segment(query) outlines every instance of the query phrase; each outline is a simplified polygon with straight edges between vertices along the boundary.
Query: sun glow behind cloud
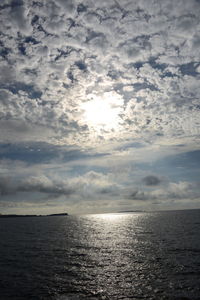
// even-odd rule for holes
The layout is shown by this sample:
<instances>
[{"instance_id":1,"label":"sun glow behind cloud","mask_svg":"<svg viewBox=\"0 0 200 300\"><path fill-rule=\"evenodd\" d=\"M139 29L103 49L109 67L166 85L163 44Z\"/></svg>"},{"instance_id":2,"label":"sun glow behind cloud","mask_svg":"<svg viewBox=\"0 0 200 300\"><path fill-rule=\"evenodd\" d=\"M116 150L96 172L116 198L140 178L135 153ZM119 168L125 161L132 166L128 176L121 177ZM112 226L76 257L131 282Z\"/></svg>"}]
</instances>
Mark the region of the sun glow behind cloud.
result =
<instances>
[{"instance_id":1,"label":"sun glow behind cloud","mask_svg":"<svg viewBox=\"0 0 200 300\"><path fill-rule=\"evenodd\" d=\"M83 103L81 107L83 111L83 117L82 122L87 124L90 129L92 129L98 133L102 131L114 131L118 129L122 123L122 119L121 119L120 115L123 111L123 99L116 93L109 92L111 93L106 93L101 96L91 95L88 101Z\"/></svg>"}]
</instances>

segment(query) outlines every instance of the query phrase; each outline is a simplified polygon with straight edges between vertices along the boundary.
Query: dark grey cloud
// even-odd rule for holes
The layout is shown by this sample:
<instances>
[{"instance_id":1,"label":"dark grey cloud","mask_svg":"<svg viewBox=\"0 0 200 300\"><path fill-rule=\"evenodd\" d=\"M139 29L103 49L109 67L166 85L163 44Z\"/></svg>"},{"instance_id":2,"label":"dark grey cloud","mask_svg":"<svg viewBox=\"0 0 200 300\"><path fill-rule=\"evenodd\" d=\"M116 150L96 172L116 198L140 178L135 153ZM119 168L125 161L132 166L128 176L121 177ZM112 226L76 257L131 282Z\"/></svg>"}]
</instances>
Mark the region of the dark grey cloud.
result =
<instances>
[{"instance_id":1,"label":"dark grey cloud","mask_svg":"<svg viewBox=\"0 0 200 300\"><path fill-rule=\"evenodd\" d=\"M138 190L136 190L132 192L131 193L128 197L130 199L137 199Z\"/></svg>"},{"instance_id":2,"label":"dark grey cloud","mask_svg":"<svg viewBox=\"0 0 200 300\"><path fill-rule=\"evenodd\" d=\"M4 176L0 176L0 196L4 196L9 194L13 194L14 192L13 186L11 185L10 187L10 180L9 178Z\"/></svg>"},{"instance_id":3,"label":"dark grey cloud","mask_svg":"<svg viewBox=\"0 0 200 300\"><path fill-rule=\"evenodd\" d=\"M74 189L68 186L66 182L57 182L52 180L45 176L35 177L23 178L20 180L15 179L17 178L12 178L0 176L0 195L3 196L8 195L12 195L21 192L36 192L58 196L63 195L67 196L72 194L76 192L75 191Z\"/></svg>"},{"instance_id":4,"label":"dark grey cloud","mask_svg":"<svg viewBox=\"0 0 200 300\"><path fill-rule=\"evenodd\" d=\"M145 177L141 180L146 184L144 185L150 186L154 186L159 185L162 181L159 177L152 175L150 175Z\"/></svg>"},{"instance_id":5,"label":"dark grey cloud","mask_svg":"<svg viewBox=\"0 0 200 300\"><path fill-rule=\"evenodd\" d=\"M90 171L76 177L72 177L64 178L60 176L52 176L52 174L45 175L45 174L28 175L26 176L22 175L17 177L9 175L11 176L0 175L0 202L5 202L5 199L7 199L11 202L17 202L16 198L18 199L20 194L23 199L27 197L26 202L32 202L34 197L36 199L34 201L43 203L44 201L51 200L55 200L55 206L58 198L66 199L72 203L73 203L74 199L78 202L85 199L90 201L94 200L107 199L113 197L117 198L119 193L119 187L117 183L113 182L109 176L101 173Z\"/></svg>"},{"instance_id":6,"label":"dark grey cloud","mask_svg":"<svg viewBox=\"0 0 200 300\"><path fill-rule=\"evenodd\" d=\"M31 178L28 180L26 180L23 182L18 186L16 191L19 192L38 192L53 195L63 195L67 196L75 193L75 190L67 185L67 183L53 182L45 178L44 180L39 178Z\"/></svg>"}]
</instances>

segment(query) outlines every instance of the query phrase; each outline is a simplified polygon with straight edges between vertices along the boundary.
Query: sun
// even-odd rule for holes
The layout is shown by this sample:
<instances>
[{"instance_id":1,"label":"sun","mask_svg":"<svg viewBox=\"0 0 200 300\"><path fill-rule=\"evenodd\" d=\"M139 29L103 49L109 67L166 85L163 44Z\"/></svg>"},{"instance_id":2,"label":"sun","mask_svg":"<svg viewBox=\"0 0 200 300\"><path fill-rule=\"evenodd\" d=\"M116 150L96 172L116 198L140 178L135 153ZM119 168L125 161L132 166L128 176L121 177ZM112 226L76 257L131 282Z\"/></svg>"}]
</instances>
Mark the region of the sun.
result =
<instances>
[{"instance_id":1,"label":"sun","mask_svg":"<svg viewBox=\"0 0 200 300\"><path fill-rule=\"evenodd\" d=\"M89 127L94 129L97 131L106 130L104 131L109 131L117 129L119 127L121 120L122 122L120 115L122 113L123 109L123 100L120 96L119 94L112 92L108 92L101 96L93 95L89 96L91 97L87 101L82 104L83 117L84 123L85 121L88 126Z\"/></svg>"}]
</instances>

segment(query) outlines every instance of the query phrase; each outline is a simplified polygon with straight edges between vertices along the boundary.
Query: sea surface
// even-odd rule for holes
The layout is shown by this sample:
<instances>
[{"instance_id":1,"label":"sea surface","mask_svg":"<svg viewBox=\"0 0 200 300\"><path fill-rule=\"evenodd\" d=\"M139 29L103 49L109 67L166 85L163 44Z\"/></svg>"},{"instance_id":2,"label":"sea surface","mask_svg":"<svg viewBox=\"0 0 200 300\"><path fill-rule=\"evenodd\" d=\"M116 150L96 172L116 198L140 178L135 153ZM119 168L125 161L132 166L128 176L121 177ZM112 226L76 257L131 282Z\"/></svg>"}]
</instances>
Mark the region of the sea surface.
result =
<instances>
[{"instance_id":1,"label":"sea surface","mask_svg":"<svg viewBox=\"0 0 200 300\"><path fill-rule=\"evenodd\" d=\"M103 299L109 300L122 299L181 299L200 299L200 210L190 210L186 211L178 211L146 213L130 213L72 216L16 218L0 219L0 300L12 299L17 300L46 299L50 300Z\"/></svg>"}]
</instances>

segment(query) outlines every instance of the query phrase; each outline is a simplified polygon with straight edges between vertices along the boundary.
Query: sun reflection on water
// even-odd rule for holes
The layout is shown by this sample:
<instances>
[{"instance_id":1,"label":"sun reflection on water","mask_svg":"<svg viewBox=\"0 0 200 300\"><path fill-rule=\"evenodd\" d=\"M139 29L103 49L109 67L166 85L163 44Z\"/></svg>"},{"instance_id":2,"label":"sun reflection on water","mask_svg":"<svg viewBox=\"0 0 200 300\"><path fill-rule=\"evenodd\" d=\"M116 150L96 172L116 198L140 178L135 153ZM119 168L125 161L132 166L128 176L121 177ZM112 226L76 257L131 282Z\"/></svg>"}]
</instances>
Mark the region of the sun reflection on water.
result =
<instances>
[{"instance_id":1,"label":"sun reflection on water","mask_svg":"<svg viewBox=\"0 0 200 300\"><path fill-rule=\"evenodd\" d=\"M136 213L132 214L122 213L105 213L103 214L96 214L90 215L90 218L93 218L97 220L98 221L102 221L109 224L114 222L121 223L127 223L131 217L132 222L133 220L133 219L137 218L142 214Z\"/></svg>"},{"instance_id":2,"label":"sun reflection on water","mask_svg":"<svg viewBox=\"0 0 200 300\"><path fill-rule=\"evenodd\" d=\"M117 213L107 213L103 214L100 214L92 215L99 220L112 221L119 221L121 219L126 217L126 215L125 214Z\"/></svg>"},{"instance_id":3,"label":"sun reflection on water","mask_svg":"<svg viewBox=\"0 0 200 300\"><path fill-rule=\"evenodd\" d=\"M88 250L87 253L87 260L89 264L95 266L93 275L95 278L95 290L98 290L98 294L103 295L108 294L112 295L114 294L119 295L124 289L127 290L131 289L132 280L136 275L133 274L133 270L138 267L137 260L138 250L138 239L136 233L138 229L139 223L142 215L138 213L106 213L102 214L87 215L84 220L85 228L84 243Z\"/></svg>"}]
</instances>

